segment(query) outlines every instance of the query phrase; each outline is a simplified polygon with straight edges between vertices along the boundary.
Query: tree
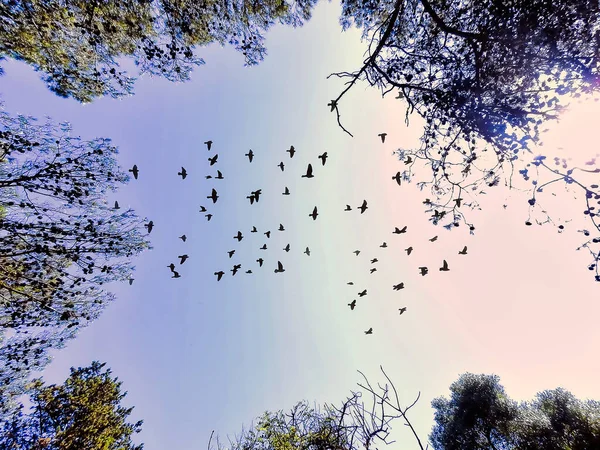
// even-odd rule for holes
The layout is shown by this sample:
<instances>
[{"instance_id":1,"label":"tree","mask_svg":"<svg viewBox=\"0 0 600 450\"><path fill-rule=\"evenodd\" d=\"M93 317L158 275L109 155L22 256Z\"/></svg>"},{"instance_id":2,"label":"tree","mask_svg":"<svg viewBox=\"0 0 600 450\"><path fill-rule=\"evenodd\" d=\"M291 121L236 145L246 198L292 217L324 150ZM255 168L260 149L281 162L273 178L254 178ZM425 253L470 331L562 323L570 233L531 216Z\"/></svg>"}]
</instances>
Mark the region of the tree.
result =
<instances>
[{"instance_id":1,"label":"tree","mask_svg":"<svg viewBox=\"0 0 600 450\"><path fill-rule=\"evenodd\" d=\"M122 70L118 60L128 58L136 64L138 73L160 76L172 81L187 81L194 67L205 62L194 54L195 47L217 42L222 45L229 43L243 54L248 65L257 64L266 55L263 33L277 22L298 26L308 19L316 0L299 0L295 1L273 0L254 2L243 0L232 1L210 0L200 2L190 0L1 0L0 5L0 60L7 56L26 62L42 73L43 79L51 90L61 97L72 97L84 103L104 95L119 97L132 93L135 77Z\"/></svg>"},{"instance_id":2,"label":"tree","mask_svg":"<svg viewBox=\"0 0 600 450\"><path fill-rule=\"evenodd\" d=\"M556 183L563 183L581 193L585 203L584 213L597 234L591 238L589 230L580 230L587 238L581 247L589 250L593 260L589 267L600 282L600 228L593 201L600 202L597 176L586 181L585 173L600 173L596 160L588 162L589 168L570 167L565 159L554 158L555 168L548 164L544 155L530 156L536 144L541 144L541 125L547 121L557 119L569 98L599 92L600 86L600 4L593 0L547 2L543 0L501 1L493 0L398 0L386 2L343 0L341 23L344 29L354 25L360 28L369 44L363 64L357 71L330 74L347 81L346 86L329 105L341 128L351 135L341 123L340 101L359 80L381 89L383 97L394 90L407 103L406 122L414 111L426 121L420 147L416 149L400 149L397 153L407 166L402 175L405 182L412 179L414 165L424 163L431 170L431 180L422 177L417 183L420 188L429 187L434 198L424 202L432 224L441 224L449 230L463 223L473 232L476 227L465 219L464 208L478 208L477 196L502 182L513 189L513 172L518 170L531 194L529 200L530 212L526 224L530 226L532 213L543 213L538 223L554 222L539 205L540 194ZM539 172L542 168L549 179L542 179Z\"/></svg>"},{"instance_id":3,"label":"tree","mask_svg":"<svg viewBox=\"0 0 600 450\"><path fill-rule=\"evenodd\" d=\"M6 160L0 166L0 203L4 210L0 223L0 399L0 414L10 408L11 399L20 393L29 370L42 368L48 361L47 349L60 347L80 329L99 316L105 305L115 297L102 288L105 283L128 280L134 268L130 259L149 247L142 221L131 208L121 212L108 205L106 196L128 181L128 176L118 167L115 157L118 150L106 139L84 140L69 135L69 124L38 123L31 117L13 117L0 111L0 160Z\"/></svg>"},{"instance_id":4,"label":"tree","mask_svg":"<svg viewBox=\"0 0 600 450\"><path fill-rule=\"evenodd\" d=\"M105 363L94 361L90 366L83 368L71 368L71 374L62 385L46 385L41 378L32 381L28 394L31 405L29 412L25 412L25 408L22 404L18 411L9 418L0 429L0 447L6 449L32 450L36 449L57 450L142 450L143 444L137 445L132 442L133 435L141 431L142 420L135 423L127 422L134 407L125 407L120 404L128 392L121 392L121 384L117 377L113 378L110 369L104 370Z\"/></svg>"},{"instance_id":5,"label":"tree","mask_svg":"<svg viewBox=\"0 0 600 450\"><path fill-rule=\"evenodd\" d=\"M477 375L466 373L450 386L451 395L449 399L441 397L434 400L432 405L435 410L435 424L429 438L435 450L450 450L454 449L469 450L498 450L502 449L535 450L555 449L560 450L581 450L600 447L600 402L591 400L584 402L577 399L569 392L560 388L537 393L535 401L518 404L508 398L499 382L499 377L492 375Z\"/></svg>"}]
</instances>

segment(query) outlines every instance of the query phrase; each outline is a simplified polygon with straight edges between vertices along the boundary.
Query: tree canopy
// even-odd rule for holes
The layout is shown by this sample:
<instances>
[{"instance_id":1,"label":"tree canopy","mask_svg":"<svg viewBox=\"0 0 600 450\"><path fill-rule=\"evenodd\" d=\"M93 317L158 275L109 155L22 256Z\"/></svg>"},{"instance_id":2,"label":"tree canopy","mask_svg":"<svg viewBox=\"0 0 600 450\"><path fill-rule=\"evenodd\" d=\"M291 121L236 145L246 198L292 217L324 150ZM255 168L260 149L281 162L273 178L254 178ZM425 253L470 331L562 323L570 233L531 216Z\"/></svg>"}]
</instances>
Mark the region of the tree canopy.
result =
<instances>
[{"instance_id":1,"label":"tree canopy","mask_svg":"<svg viewBox=\"0 0 600 450\"><path fill-rule=\"evenodd\" d=\"M47 349L60 347L80 329L98 317L105 305L115 297L102 287L108 282L129 280L134 267L131 258L149 247L142 221L131 208L121 212L108 204L107 196L130 179L118 166L116 160L117 149L106 138L87 141L71 136L68 124L40 123L30 117L14 117L0 111L0 201L4 209L0 222L0 414L10 408L11 399L20 392L30 369L40 369L48 362Z\"/></svg>"},{"instance_id":2,"label":"tree canopy","mask_svg":"<svg viewBox=\"0 0 600 450\"><path fill-rule=\"evenodd\" d=\"M70 375L64 383L48 385L41 378L31 381L28 393L28 398L31 405L28 412L23 405L5 421L0 431L0 447L6 449L31 450L38 449L55 450L142 450L143 444L133 444L132 437L141 430L142 421L131 423L127 421L134 407L125 407L121 403L128 393L121 391L121 383L112 374L110 369L104 369L105 364L94 361L89 367L72 369Z\"/></svg>"}]
</instances>

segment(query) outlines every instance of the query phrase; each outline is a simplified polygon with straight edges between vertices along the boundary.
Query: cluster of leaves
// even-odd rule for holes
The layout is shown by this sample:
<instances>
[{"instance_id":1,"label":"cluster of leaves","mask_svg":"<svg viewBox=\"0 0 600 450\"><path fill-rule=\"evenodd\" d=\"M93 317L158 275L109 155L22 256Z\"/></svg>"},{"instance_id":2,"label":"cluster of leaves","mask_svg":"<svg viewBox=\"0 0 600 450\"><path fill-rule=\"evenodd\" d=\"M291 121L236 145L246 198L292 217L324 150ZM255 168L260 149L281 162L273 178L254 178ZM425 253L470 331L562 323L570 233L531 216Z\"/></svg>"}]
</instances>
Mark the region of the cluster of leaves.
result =
<instances>
[{"instance_id":1,"label":"cluster of leaves","mask_svg":"<svg viewBox=\"0 0 600 450\"><path fill-rule=\"evenodd\" d=\"M90 366L71 370L71 374L62 385L45 385L42 379L36 379L31 382L28 391L30 411L26 412L23 405L5 421L0 430L0 447L6 449L32 450L36 449L57 450L79 450L83 449L114 450L142 450L143 446L132 443L132 436L141 431L142 421L131 423L127 421L133 409L122 406L121 403L128 392L121 392L121 382L112 377L111 370L103 370L105 365L95 361Z\"/></svg>"},{"instance_id":2,"label":"cluster of leaves","mask_svg":"<svg viewBox=\"0 0 600 450\"><path fill-rule=\"evenodd\" d=\"M451 229L465 223L473 233L474 225L467 222L461 206L478 207L476 196L501 183L512 188L512 176L518 164L522 171L532 164L547 169L554 179L581 190L586 199L586 213L598 235L584 245L593 255L592 269L600 282L598 267L599 249L591 244L600 242L600 232L590 200L600 200L600 193L595 184L589 185L574 176L575 167L563 172L548 167L540 158L530 161L530 153L541 138L540 127L544 122L558 118L569 96L577 97L597 92L600 86L600 5L594 0L548 2L544 0L505 1L487 0L399 0L382 2L343 0L341 23L345 30L353 25L362 29L364 38L370 41L364 63L358 71L331 74L347 81L345 89L329 105L336 114L339 125L350 134L341 124L339 102L358 80L363 80L380 89L384 96L393 91L407 102L406 121L414 111L424 119L426 125L418 149L399 149L398 154L407 166L403 173L404 180L409 181L413 178L412 167L417 163L424 163L431 170L431 179L421 178L418 184L421 189L429 185L433 199L425 201L431 222ZM530 207L536 208L535 192L542 192L536 179L531 181ZM600 174L600 167L587 171Z\"/></svg>"},{"instance_id":3,"label":"cluster of leaves","mask_svg":"<svg viewBox=\"0 0 600 450\"><path fill-rule=\"evenodd\" d=\"M0 194L0 203L4 209L0 221L0 399L0 414L10 408L12 398L20 393L29 370L42 368L48 362L47 349L60 347L80 329L99 316L104 306L115 297L103 288L104 283L129 279L133 270L131 258L149 247L141 219L130 209L120 212L107 205L106 196L128 180L128 176L119 169L115 158L117 151L106 138L86 141L70 136L68 124L38 123L31 117L14 117L0 111Z\"/></svg>"},{"instance_id":4,"label":"cluster of leaves","mask_svg":"<svg viewBox=\"0 0 600 450\"><path fill-rule=\"evenodd\" d=\"M176 81L187 81L194 67L205 62L194 54L194 48L212 43L230 44L243 54L247 65L258 64L265 55L263 32L277 22L297 26L308 20L316 0L272 0L256 2L245 0L224 1L215 0L0 0L0 58L9 57L25 61L43 74L43 79L54 93L63 97L72 97L84 103L104 95L118 97L132 93L135 77L122 70L118 59L131 58L140 74L148 73Z\"/></svg>"}]
</instances>

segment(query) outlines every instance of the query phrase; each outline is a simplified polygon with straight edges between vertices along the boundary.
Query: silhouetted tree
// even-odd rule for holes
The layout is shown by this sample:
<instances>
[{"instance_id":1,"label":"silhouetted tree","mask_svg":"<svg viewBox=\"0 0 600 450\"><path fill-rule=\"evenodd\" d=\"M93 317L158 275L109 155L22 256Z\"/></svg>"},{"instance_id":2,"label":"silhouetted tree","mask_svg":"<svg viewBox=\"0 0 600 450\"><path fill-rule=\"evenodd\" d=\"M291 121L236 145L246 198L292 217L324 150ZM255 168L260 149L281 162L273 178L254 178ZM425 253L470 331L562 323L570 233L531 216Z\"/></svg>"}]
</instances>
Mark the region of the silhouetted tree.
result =
<instances>
[{"instance_id":1,"label":"silhouetted tree","mask_svg":"<svg viewBox=\"0 0 600 450\"><path fill-rule=\"evenodd\" d=\"M121 212L108 205L106 195L128 180L128 176L118 167L115 157L117 150L107 139L84 140L69 135L69 124L38 123L31 117L13 117L0 111L0 186L0 203L4 209L0 221L0 413L10 407L10 399L21 392L23 381L30 369L38 369L47 363L47 349L61 346L80 329L95 319L114 296L103 289L103 284L129 279L134 268L130 259L148 247L142 220L130 209Z\"/></svg>"},{"instance_id":2,"label":"silhouetted tree","mask_svg":"<svg viewBox=\"0 0 600 450\"><path fill-rule=\"evenodd\" d=\"M297 26L308 19L316 0L271 0L255 2L243 0L229 1L157 0L0 0L0 60L6 56L25 61L41 73L49 88L59 96L72 97L85 103L104 95L118 97L132 93L135 78L120 67L119 58L129 58L135 63L139 74L149 73L175 81L187 81L193 68L205 62L194 54L195 47L215 43L232 45L243 54L248 65L253 65L262 60L265 54L263 33L277 22Z\"/></svg>"},{"instance_id":3,"label":"silhouetted tree","mask_svg":"<svg viewBox=\"0 0 600 450\"><path fill-rule=\"evenodd\" d=\"M402 179L409 182L413 177L412 166L423 163L430 167L432 177L419 177L419 188L430 187L433 198L425 202L432 222L451 229L465 223L473 233L475 227L466 220L463 209L478 207L477 194L502 183L513 188L513 171L518 170L528 184L530 212L526 224L531 225L531 214L536 210L546 214L540 224L552 220L539 206L539 195L550 184L559 182L577 190L585 199L584 213L589 219L596 235L581 245L589 250L593 258L590 268L600 282L600 247L600 231L595 204L600 204L597 178L585 180L585 173L600 173L595 161L590 161L587 168L568 167L566 160L555 159L555 167L547 165L542 154L531 160L530 154L541 141L540 125L549 120L556 119L570 96L578 97L600 90L600 6L596 0L569 1L425 0L365 1L343 0L341 23L345 30L354 25L361 29L369 45L363 65L356 71L331 74L346 81L346 87L329 105L342 128L339 109L342 98L360 79L379 88L384 96L394 91L407 102L406 121L414 111L426 121L420 147L416 149L400 149L397 154L406 164ZM552 178L548 180L537 177L540 167ZM588 237L591 232L580 230Z\"/></svg>"},{"instance_id":4,"label":"silhouetted tree","mask_svg":"<svg viewBox=\"0 0 600 450\"><path fill-rule=\"evenodd\" d=\"M0 448L7 449L32 450L44 449L49 450L141 450L144 446L132 443L132 437L141 430L142 420L132 424L127 421L134 407L125 407L120 404L128 392L121 392L121 384L117 377L113 378L110 369L103 370L105 365L94 361L89 367L75 369L71 367L71 374L62 385L46 385L41 378L32 381L28 393L28 399L31 404L29 413L23 405L5 421L0 431Z\"/></svg>"}]
</instances>

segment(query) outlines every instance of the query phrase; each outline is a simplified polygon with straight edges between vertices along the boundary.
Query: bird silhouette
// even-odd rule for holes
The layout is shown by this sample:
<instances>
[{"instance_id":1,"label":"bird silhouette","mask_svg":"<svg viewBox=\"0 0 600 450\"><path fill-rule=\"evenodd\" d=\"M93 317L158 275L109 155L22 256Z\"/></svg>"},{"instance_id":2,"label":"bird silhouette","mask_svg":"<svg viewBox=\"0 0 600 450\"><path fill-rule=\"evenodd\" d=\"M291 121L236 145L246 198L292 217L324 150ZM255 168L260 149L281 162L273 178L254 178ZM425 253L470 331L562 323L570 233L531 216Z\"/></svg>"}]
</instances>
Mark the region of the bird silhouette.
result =
<instances>
[{"instance_id":1,"label":"bird silhouette","mask_svg":"<svg viewBox=\"0 0 600 450\"><path fill-rule=\"evenodd\" d=\"M207 199L212 199L213 203L217 203L216 202L219 197L217 194L217 191L213 188L210 196L207 196Z\"/></svg>"},{"instance_id":2,"label":"bird silhouette","mask_svg":"<svg viewBox=\"0 0 600 450\"><path fill-rule=\"evenodd\" d=\"M206 212L207 210L204 206L200 206L200 211L198 212Z\"/></svg>"},{"instance_id":3,"label":"bird silhouette","mask_svg":"<svg viewBox=\"0 0 600 450\"><path fill-rule=\"evenodd\" d=\"M391 177L393 178L391 179L396 181L398 185L401 185L401 173L398 171L395 176Z\"/></svg>"},{"instance_id":4,"label":"bird silhouette","mask_svg":"<svg viewBox=\"0 0 600 450\"><path fill-rule=\"evenodd\" d=\"M205 216L207 219L207 221L210 221L213 216L212 214L206 214Z\"/></svg>"},{"instance_id":5,"label":"bird silhouette","mask_svg":"<svg viewBox=\"0 0 600 450\"><path fill-rule=\"evenodd\" d=\"M207 160L210 162L210 166L212 166L217 163L218 158L218 154L216 154L212 157Z\"/></svg>"},{"instance_id":6,"label":"bird silhouette","mask_svg":"<svg viewBox=\"0 0 600 450\"><path fill-rule=\"evenodd\" d=\"M154 226L154 224L152 220L151 220L146 224L144 225L146 228L148 232L148 234L150 234Z\"/></svg>"},{"instance_id":7,"label":"bird silhouette","mask_svg":"<svg viewBox=\"0 0 600 450\"><path fill-rule=\"evenodd\" d=\"M312 178L314 177L313 172L312 164L308 164L306 172L307 173L301 176L302 177L308 178Z\"/></svg>"},{"instance_id":8,"label":"bird silhouette","mask_svg":"<svg viewBox=\"0 0 600 450\"><path fill-rule=\"evenodd\" d=\"M129 280L129 285L132 285L134 281L134 278L129 278L128 282Z\"/></svg>"},{"instance_id":9,"label":"bird silhouette","mask_svg":"<svg viewBox=\"0 0 600 450\"><path fill-rule=\"evenodd\" d=\"M186 254L182 255L178 255L178 258L180 258L180 265L184 263L185 263L185 261L190 257Z\"/></svg>"},{"instance_id":10,"label":"bird silhouette","mask_svg":"<svg viewBox=\"0 0 600 450\"><path fill-rule=\"evenodd\" d=\"M406 233L407 229L407 226L405 226L401 229L400 229L397 227L395 227L395 231L394 229L393 234L401 234Z\"/></svg>"},{"instance_id":11,"label":"bird silhouette","mask_svg":"<svg viewBox=\"0 0 600 450\"><path fill-rule=\"evenodd\" d=\"M372 259L371 262L372 264L378 262L378 259L376 258Z\"/></svg>"},{"instance_id":12,"label":"bird silhouette","mask_svg":"<svg viewBox=\"0 0 600 450\"><path fill-rule=\"evenodd\" d=\"M278 263L278 268L273 271L276 273L280 273L285 271L285 270L282 263L279 260Z\"/></svg>"},{"instance_id":13,"label":"bird silhouette","mask_svg":"<svg viewBox=\"0 0 600 450\"><path fill-rule=\"evenodd\" d=\"M322 153L324 154L318 156L319 160L320 158L322 162L323 167L324 166L328 157L328 156L327 152Z\"/></svg>"},{"instance_id":14,"label":"bird silhouette","mask_svg":"<svg viewBox=\"0 0 600 450\"><path fill-rule=\"evenodd\" d=\"M267 238L270 238L271 232L272 231L268 231L263 233Z\"/></svg>"},{"instance_id":15,"label":"bird silhouette","mask_svg":"<svg viewBox=\"0 0 600 450\"><path fill-rule=\"evenodd\" d=\"M286 246L286 247L283 248L284 251L289 252L290 250L290 246L289 242Z\"/></svg>"},{"instance_id":16,"label":"bird silhouette","mask_svg":"<svg viewBox=\"0 0 600 450\"><path fill-rule=\"evenodd\" d=\"M330 103L327 104L327 106L330 106L330 111L333 112L337 107L337 101L335 100L331 100Z\"/></svg>"},{"instance_id":17,"label":"bird silhouette","mask_svg":"<svg viewBox=\"0 0 600 450\"><path fill-rule=\"evenodd\" d=\"M377 268L371 268L370 271L371 274L375 272L376 270L377 272Z\"/></svg>"},{"instance_id":18,"label":"bird silhouette","mask_svg":"<svg viewBox=\"0 0 600 450\"><path fill-rule=\"evenodd\" d=\"M171 278L179 278L181 277L179 273L177 271L173 270L172 273L173 274Z\"/></svg>"},{"instance_id":19,"label":"bird silhouette","mask_svg":"<svg viewBox=\"0 0 600 450\"><path fill-rule=\"evenodd\" d=\"M438 238L438 236L437 235L429 239L430 242L435 242Z\"/></svg>"},{"instance_id":20,"label":"bird silhouette","mask_svg":"<svg viewBox=\"0 0 600 450\"><path fill-rule=\"evenodd\" d=\"M254 154L252 150L250 149L248 153L244 155L247 156L250 163L253 161Z\"/></svg>"},{"instance_id":21,"label":"bird silhouette","mask_svg":"<svg viewBox=\"0 0 600 450\"><path fill-rule=\"evenodd\" d=\"M293 145L290 147L291 148L285 151L288 152L290 154L290 158L294 158L293 157L296 152L294 147Z\"/></svg>"},{"instance_id":22,"label":"bird silhouette","mask_svg":"<svg viewBox=\"0 0 600 450\"><path fill-rule=\"evenodd\" d=\"M114 205L114 209L116 210L120 209L120 207L118 201L115 201Z\"/></svg>"},{"instance_id":23,"label":"bird silhouette","mask_svg":"<svg viewBox=\"0 0 600 450\"><path fill-rule=\"evenodd\" d=\"M466 255L467 253L467 246L463 246L465 247L460 251L458 253L462 255Z\"/></svg>"},{"instance_id":24,"label":"bird silhouette","mask_svg":"<svg viewBox=\"0 0 600 450\"><path fill-rule=\"evenodd\" d=\"M372 335L373 333L373 329L372 327L370 328L366 331L364 332L366 336L367 335Z\"/></svg>"},{"instance_id":25,"label":"bird silhouette","mask_svg":"<svg viewBox=\"0 0 600 450\"><path fill-rule=\"evenodd\" d=\"M399 312L401 312L398 314L402 315L407 309L407 307L401 307L403 308L399 308Z\"/></svg>"},{"instance_id":26,"label":"bird silhouette","mask_svg":"<svg viewBox=\"0 0 600 450\"><path fill-rule=\"evenodd\" d=\"M234 276L241 268L241 264L235 264L232 269L229 270L232 272L232 276Z\"/></svg>"},{"instance_id":27,"label":"bird silhouette","mask_svg":"<svg viewBox=\"0 0 600 450\"><path fill-rule=\"evenodd\" d=\"M217 177L216 175L215 179L224 179L224 178L221 171L219 170L217 170Z\"/></svg>"},{"instance_id":28,"label":"bird silhouette","mask_svg":"<svg viewBox=\"0 0 600 450\"><path fill-rule=\"evenodd\" d=\"M284 170L284 168L285 166L283 162L280 162L277 166L281 169L282 173Z\"/></svg>"},{"instance_id":29,"label":"bird silhouette","mask_svg":"<svg viewBox=\"0 0 600 450\"><path fill-rule=\"evenodd\" d=\"M419 267L420 273L423 277L424 276L428 273L428 268L426 267Z\"/></svg>"},{"instance_id":30,"label":"bird silhouette","mask_svg":"<svg viewBox=\"0 0 600 450\"><path fill-rule=\"evenodd\" d=\"M137 165L134 164L132 168L128 170L133 174L134 178L134 179L138 179L139 171Z\"/></svg>"},{"instance_id":31,"label":"bird silhouette","mask_svg":"<svg viewBox=\"0 0 600 450\"><path fill-rule=\"evenodd\" d=\"M207 141L205 141L204 144L206 144L208 149L208 151L210 151L212 146L213 141L211 140Z\"/></svg>"},{"instance_id":32,"label":"bird silhouette","mask_svg":"<svg viewBox=\"0 0 600 450\"><path fill-rule=\"evenodd\" d=\"M248 270L244 273L248 274L252 274L252 271L250 270Z\"/></svg>"},{"instance_id":33,"label":"bird silhouette","mask_svg":"<svg viewBox=\"0 0 600 450\"><path fill-rule=\"evenodd\" d=\"M352 209L350 205L346 205L345 209L343 210L346 211L351 211Z\"/></svg>"},{"instance_id":34,"label":"bird silhouette","mask_svg":"<svg viewBox=\"0 0 600 450\"><path fill-rule=\"evenodd\" d=\"M207 175L206 174L205 179L212 179L212 176L211 175Z\"/></svg>"},{"instance_id":35,"label":"bird silhouette","mask_svg":"<svg viewBox=\"0 0 600 450\"><path fill-rule=\"evenodd\" d=\"M408 253L406 254L409 255L412 253L413 249L413 247L411 246L406 249L404 250Z\"/></svg>"},{"instance_id":36,"label":"bird silhouette","mask_svg":"<svg viewBox=\"0 0 600 450\"><path fill-rule=\"evenodd\" d=\"M379 246L382 248L387 248L387 243L385 242L383 242L382 245Z\"/></svg>"},{"instance_id":37,"label":"bird silhouette","mask_svg":"<svg viewBox=\"0 0 600 450\"><path fill-rule=\"evenodd\" d=\"M217 281L220 281L222 278L224 274L224 272L223 271L219 271L214 273L214 275L218 276L217 277Z\"/></svg>"},{"instance_id":38,"label":"bird silhouette","mask_svg":"<svg viewBox=\"0 0 600 450\"><path fill-rule=\"evenodd\" d=\"M285 229L283 225L281 224L280 223L278 230L279 231L285 231Z\"/></svg>"},{"instance_id":39,"label":"bird silhouette","mask_svg":"<svg viewBox=\"0 0 600 450\"><path fill-rule=\"evenodd\" d=\"M317 207L315 206L311 214L309 214L309 217L312 217L314 221L315 219L316 221L317 215L318 217Z\"/></svg>"},{"instance_id":40,"label":"bird silhouette","mask_svg":"<svg viewBox=\"0 0 600 450\"><path fill-rule=\"evenodd\" d=\"M365 199L362 204L358 207L357 207L361 212L362 215L368 208L367 206L367 202Z\"/></svg>"},{"instance_id":41,"label":"bird silhouette","mask_svg":"<svg viewBox=\"0 0 600 450\"><path fill-rule=\"evenodd\" d=\"M367 295L367 291L366 289L364 290L363 291L358 293L359 298L360 297L363 297Z\"/></svg>"},{"instance_id":42,"label":"bird silhouette","mask_svg":"<svg viewBox=\"0 0 600 450\"><path fill-rule=\"evenodd\" d=\"M284 195L290 195L290 192L288 187L285 187L285 189L283 193L281 194Z\"/></svg>"},{"instance_id":43,"label":"bird silhouette","mask_svg":"<svg viewBox=\"0 0 600 450\"><path fill-rule=\"evenodd\" d=\"M187 172L185 168L183 167L181 167L181 171L177 173L179 174L178 175L182 177L182 179L185 179L187 176Z\"/></svg>"},{"instance_id":44,"label":"bird silhouette","mask_svg":"<svg viewBox=\"0 0 600 450\"><path fill-rule=\"evenodd\" d=\"M267 250L267 246L265 243L263 246L258 249L262 250Z\"/></svg>"},{"instance_id":45,"label":"bird silhouette","mask_svg":"<svg viewBox=\"0 0 600 450\"><path fill-rule=\"evenodd\" d=\"M380 133L377 135L381 138L381 142L384 143L387 135L387 133Z\"/></svg>"},{"instance_id":46,"label":"bird silhouette","mask_svg":"<svg viewBox=\"0 0 600 450\"><path fill-rule=\"evenodd\" d=\"M407 165L413 162L412 158L410 157L412 156L408 156L407 160L403 162Z\"/></svg>"},{"instance_id":47,"label":"bird silhouette","mask_svg":"<svg viewBox=\"0 0 600 450\"><path fill-rule=\"evenodd\" d=\"M360 250L357 250L353 251L353 252L357 257L360 253Z\"/></svg>"},{"instance_id":48,"label":"bird silhouette","mask_svg":"<svg viewBox=\"0 0 600 450\"><path fill-rule=\"evenodd\" d=\"M256 198L252 193L250 196L246 196L247 200L248 198L250 202L250 204L253 204L256 199Z\"/></svg>"},{"instance_id":49,"label":"bird silhouette","mask_svg":"<svg viewBox=\"0 0 600 450\"><path fill-rule=\"evenodd\" d=\"M175 265L176 264L172 263L166 267L170 268L171 271L174 271L175 269Z\"/></svg>"},{"instance_id":50,"label":"bird silhouette","mask_svg":"<svg viewBox=\"0 0 600 450\"><path fill-rule=\"evenodd\" d=\"M259 267L262 267L264 260L261 258L260 258L255 261L259 263Z\"/></svg>"},{"instance_id":51,"label":"bird silhouette","mask_svg":"<svg viewBox=\"0 0 600 450\"><path fill-rule=\"evenodd\" d=\"M254 226L253 226L250 232L252 233L256 233L257 232L257 228Z\"/></svg>"},{"instance_id":52,"label":"bird silhouette","mask_svg":"<svg viewBox=\"0 0 600 450\"><path fill-rule=\"evenodd\" d=\"M356 299L355 299L350 303L347 305L349 306L351 310L355 310L354 309L356 305Z\"/></svg>"},{"instance_id":53,"label":"bird silhouette","mask_svg":"<svg viewBox=\"0 0 600 450\"><path fill-rule=\"evenodd\" d=\"M242 231L239 231L236 233L238 234L233 237L233 238L238 240L239 243L243 238L243 236L241 232Z\"/></svg>"},{"instance_id":54,"label":"bird silhouette","mask_svg":"<svg viewBox=\"0 0 600 450\"><path fill-rule=\"evenodd\" d=\"M353 285L355 284L351 281L352 282L348 282L347 285Z\"/></svg>"},{"instance_id":55,"label":"bird silhouette","mask_svg":"<svg viewBox=\"0 0 600 450\"><path fill-rule=\"evenodd\" d=\"M308 256L310 256L310 251L309 247L306 247L305 251L303 252Z\"/></svg>"},{"instance_id":56,"label":"bird silhouette","mask_svg":"<svg viewBox=\"0 0 600 450\"><path fill-rule=\"evenodd\" d=\"M457 198L453 200L455 201L457 207L459 208L461 207L461 203L463 199L461 198Z\"/></svg>"},{"instance_id":57,"label":"bird silhouette","mask_svg":"<svg viewBox=\"0 0 600 450\"><path fill-rule=\"evenodd\" d=\"M253 191L250 194L254 196L256 201L258 202L261 194L262 194L262 190L260 189Z\"/></svg>"},{"instance_id":58,"label":"bird silhouette","mask_svg":"<svg viewBox=\"0 0 600 450\"><path fill-rule=\"evenodd\" d=\"M443 260L443 264L441 268L438 269L441 271L448 271L450 270L448 266L448 264L446 260Z\"/></svg>"},{"instance_id":59,"label":"bird silhouette","mask_svg":"<svg viewBox=\"0 0 600 450\"><path fill-rule=\"evenodd\" d=\"M393 290L397 291L403 289L404 287L404 283L402 282L393 286Z\"/></svg>"},{"instance_id":60,"label":"bird silhouette","mask_svg":"<svg viewBox=\"0 0 600 450\"><path fill-rule=\"evenodd\" d=\"M179 237L179 239L180 239L184 242L186 242L187 238L187 237L185 234Z\"/></svg>"},{"instance_id":61,"label":"bird silhouette","mask_svg":"<svg viewBox=\"0 0 600 450\"><path fill-rule=\"evenodd\" d=\"M235 253L235 249L227 252L229 257L229 258L233 258L232 257Z\"/></svg>"}]
</instances>

